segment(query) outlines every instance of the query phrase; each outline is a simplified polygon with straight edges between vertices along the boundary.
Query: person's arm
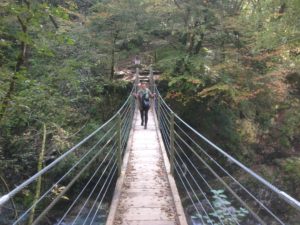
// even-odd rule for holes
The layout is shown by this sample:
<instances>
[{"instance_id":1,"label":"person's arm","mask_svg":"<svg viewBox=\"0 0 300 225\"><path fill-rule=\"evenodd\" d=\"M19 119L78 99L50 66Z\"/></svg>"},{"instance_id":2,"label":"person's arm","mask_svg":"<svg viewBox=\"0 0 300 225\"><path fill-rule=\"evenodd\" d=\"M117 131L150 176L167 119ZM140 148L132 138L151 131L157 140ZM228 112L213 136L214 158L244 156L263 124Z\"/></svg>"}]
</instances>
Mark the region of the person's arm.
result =
<instances>
[{"instance_id":1,"label":"person's arm","mask_svg":"<svg viewBox=\"0 0 300 225\"><path fill-rule=\"evenodd\" d=\"M152 93L150 89L148 89L150 97L153 98L156 96L156 93Z\"/></svg>"},{"instance_id":2,"label":"person's arm","mask_svg":"<svg viewBox=\"0 0 300 225\"><path fill-rule=\"evenodd\" d=\"M139 89L136 93L132 93L133 96L137 99L138 99L140 94L140 90Z\"/></svg>"}]
</instances>

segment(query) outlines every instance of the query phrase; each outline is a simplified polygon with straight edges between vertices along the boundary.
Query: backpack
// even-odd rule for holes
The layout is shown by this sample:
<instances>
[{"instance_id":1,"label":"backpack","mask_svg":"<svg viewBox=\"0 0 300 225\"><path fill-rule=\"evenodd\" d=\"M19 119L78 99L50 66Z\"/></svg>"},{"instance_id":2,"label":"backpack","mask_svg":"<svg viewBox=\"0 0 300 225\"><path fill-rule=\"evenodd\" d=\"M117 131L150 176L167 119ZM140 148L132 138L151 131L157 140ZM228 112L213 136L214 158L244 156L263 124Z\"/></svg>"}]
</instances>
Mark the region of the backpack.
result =
<instances>
[{"instance_id":1,"label":"backpack","mask_svg":"<svg viewBox=\"0 0 300 225\"><path fill-rule=\"evenodd\" d=\"M142 107L145 109L149 109L150 107L150 102L149 93L148 92L144 92L142 96L142 102L141 100L142 104Z\"/></svg>"}]
</instances>

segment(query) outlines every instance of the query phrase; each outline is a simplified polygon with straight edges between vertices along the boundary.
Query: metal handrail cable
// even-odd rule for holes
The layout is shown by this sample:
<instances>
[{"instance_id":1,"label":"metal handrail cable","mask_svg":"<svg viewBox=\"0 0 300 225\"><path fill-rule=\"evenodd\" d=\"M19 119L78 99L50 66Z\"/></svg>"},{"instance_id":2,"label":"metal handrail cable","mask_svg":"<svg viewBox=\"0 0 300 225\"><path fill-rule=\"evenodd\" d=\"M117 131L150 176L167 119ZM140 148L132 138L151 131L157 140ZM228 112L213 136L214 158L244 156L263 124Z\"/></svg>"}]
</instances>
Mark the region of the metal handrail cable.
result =
<instances>
[{"instance_id":1,"label":"metal handrail cable","mask_svg":"<svg viewBox=\"0 0 300 225\"><path fill-rule=\"evenodd\" d=\"M196 185L199 190L206 200L210 206L213 211L216 212L215 208L213 206L210 201L207 197L205 192L203 190L198 184L196 179L188 168L189 167L186 167L187 171ZM177 149L176 148L174 149L178 156L178 157L183 164L185 163L181 156L180 155ZM175 139L174 143L176 147L176 144L180 150L184 153L183 149L181 147ZM216 214L221 224L224 225L224 224L220 218L218 214ZM198 169L197 171L200 175L203 180L204 180L206 184L207 182L204 178L199 172ZM210 185L208 186L210 190L213 190L210 186Z\"/></svg>"},{"instance_id":2,"label":"metal handrail cable","mask_svg":"<svg viewBox=\"0 0 300 225\"><path fill-rule=\"evenodd\" d=\"M273 185L269 182L247 167L233 157L231 156L222 149L213 143L205 137L205 136L201 134L188 124L175 113L174 114L176 119L177 119L184 125L192 131L199 137L204 141L214 148L230 160L237 165L243 170L252 176L266 186L271 190L276 193L284 200L290 205L294 206L298 210L300 210L300 202L289 195L283 191L280 190ZM172 112L173 112L162 97L161 96L157 89L157 93L158 93L162 103Z\"/></svg>"},{"instance_id":3,"label":"metal handrail cable","mask_svg":"<svg viewBox=\"0 0 300 225\"><path fill-rule=\"evenodd\" d=\"M188 167L185 167L187 172L188 172L193 181L196 185L199 190L206 200L213 211L216 212L215 208L213 206L210 201L207 197L205 192L203 190L199 185L197 182L196 178L194 177L192 173L189 169ZM184 160L182 158L179 153L177 149L175 147L175 153L177 153L177 155L180 160L182 164L185 164ZM183 150L176 140L174 142L175 146L177 146L181 151L182 152ZM220 223L224 225L218 214L216 214L220 222ZM212 190L211 188L210 190Z\"/></svg>"},{"instance_id":4,"label":"metal handrail cable","mask_svg":"<svg viewBox=\"0 0 300 225\"><path fill-rule=\"evenodd\" d=\"M109 164L110 166L111 162L114 162L113 166L112 167L116 164L116 159L113 161L112 161L113 157L112 157L104 169L104 170L96 183L91 191L89 195L82 206L81 206L80 210L77 214L75 218L72 223L73 224L74 224L82 212L84 208L89 201L91 197L95 191L102 178L109 167ZM114 154L115 156L115 151Z\"/></svg>"},{"instance_id":5,"label":"metal handrail cable","mask_svg":"<svg viewBox=\"0 0 300 225\"><path fill-rule=\"evenodd\" d=\"M165 126L168 126L165 124L163 118L161 121L161 130L162 136L164 140L168 145L166 145L166 148L169 153L170 147L170 141L169 132L168 134L169 129Z\"/></svg>"},{"instance_id":6,"label":"metal handrail cable","mask_svg":"<svg viewBox=\"0 0 300 225\"><path fill-rule=\"evenodd\" d=\"M14 223L13 225L14 225L26 216L34 206L38 204L43 198L45 198L48 193L57 185L68 175L72 172L71 171L85 159L98 145L100 143L104 140L104 139L110 132L115 126L115 125L109 129L94 146L87 151L70 169L55 183L36 201L34 202L32 206L25 211Z\"/></svg>"},{"instance_id":7,"label":"metal handrail cable","mask_svg":"<svg viewBox=\"0 0 300 225\"><path fill-rule=\"evenodd\" d=\"M194 145L200 149L210 160L214 163L227 175L237 184L251 197L262 207L281 224L284 224L284 222L279 218L266 206L258 199L243 185L237 180L223 167L208 154L203 148L199 145L189 136L182 130L180 126L175 123L177 126L185 135L187 137L192 141ZM194 154L197 154L195 151ZM184 153L183 149L182 152Z\"/></svg>"},{"instance_id":8,"label":"metal handrail cable","mask_svg":"<svg viewBox=\"0 0 300 225\"><path fill-rule=\"evenodd\" d=\"M264 225L266 225L264 221L247 205L229 185L213 170L205 161L202 157L196 154L195 153L194 149L190 146L179 136L177 132L174 132L176 137L177 135L181 141L193 152L194 152L195 156L206 166L209 170L227 189L247 210L261 223Z\"/></svg>"},{"instance_id":9,"label":"metal handrail cable","mask_svg":"<svg viewBox=\"0 0 300 225\"><path fill-rule=\"evenodd\" d=\"M77 196L76 198L70 206L63 216L57 224L57 225L61 224L61 223L67 215L71 210L72 208L76 203L84 192L85 190L88 186L92 180L94 178L101 167L106 160L106 159L113 150L113 147L117 144L114 144L111 148L108 153L97 168L91 177L85 185L81 191ZM107 166L109 165L115 154L113 154L111 158L107 164ZM102 176L98 179L98 183L102 177ZM101 174L104 174L105 170L104 172ZM97 184L96 182L95 187ZM91 192L93 192L92 190Z\"/></svg>"},{"instance_id":10,"label":"metal handrail cable","mask_svg":"<svg viewBox=\"0 0 300 225\"><path fill-rule=\"evenodd\" d=\"M108 180L108 178L112 179L113 177L113 175L115 172L117 168L116 164L117 166L117 164L118 163L114 162L113 166L112 166L108 175L97 196L96 199L95 199L93 204L89 211L89 212L86 217L82 225L85 225L87 221L87 220L89 217L99 198ZM114 167L115 169L113 174L112 174L111 174L113 170ZM71 224L74 225L74 222Z\"/></svg>"},{"instance_id":11,"label":"metal handrail cable","mask_svg":"<svg viewBox=\"0 0 300 225\"><path fill-rule=\"evenodd\" d=\"M184 177L184 173L181 167L176 159L174 159L175 161L175 166L176 164L178 169L179 168L183 176L186 181L187 185L191 188L190 189L197 200L198 204L201 206L202 210L205 214L207 217L208 219L209 217L209 216L203 205L197 195L188 179L187 179L185 175ZM210 223L213 225L211 221Z\"/></svg>"},{"instance_id":12,"label":"metal handrail cable","mask_svg":"<svg viewBox=\"0 0 300 225\"><path fill-rule=\"evenodd\" d=\"M47 214L60 199L70 188L77 180L86 169L96 160L99 155L100 155L101 151L98 151L93 157L83 168L70 182L63 190L46 208L35 220L32 225L37 225L40 220ZM114 136L116 136L116 132L115 135L111 137L110 140L108 140L102 148L104 148L113 140Z\"/></svg>"},{"instance_id":13,"label":"metal handrail cable","mask_svg":"<svg viewBox=\"0 0 300 225\"><path fill-rule=\"evenodd\" d=\"M132 122L131 124L132 119L133 118L129 117L128 118L124 124L124 128L121 131L121 135L122 139L121 137L122 141L121 139L122 154L124 150L125 152L125 147L128 140L129 134L131 128Z\"/></svg>"},{"instance_id":14,"label":"metal handrail cable","mask_svg":"<svg viewBox=\"0 0 300 225\"><path fill-rule=\"evenodd\" d=\"M200 215L200 213L196 205L195 204L195 203L192 198L192 197L189 192L180 174L179 175L179 170L178 172L176 165L174 168L177 173L180 180L183 185L184 189L185 189L187 194L188 194L188 196L191 201L193 205L193 206L199 215ZM202 224L205 225L205 224L202 217L200 217ZM176 160L175 161L176 163Z\"/></svg>"},{"instance_id":15,"label":"metal handrail cable","mask_svg":"<svg viewBox=\"0 0 300 225\"><path fill-rule=\"evenodd\" d=\"M100 202L98 205L97 209L94 215L90 224L91 225L92 225L97 214L100 208L100 206L101 206L105 196L112 181L114 176L117 171L117 167L115 167L115 169L113 173L110 177L110 180L107 186L106 185L106 189Z\"/></svg>"},{"instance_id":16,"label":"metal handrail cable","mask_svg":"<svg viewBox=\"0 0 300 225\"><path fill-rule=\"evenodd\" d=\"M128 98L117 112L118 113L114 114L111 118L85 138L66 152L51 163L38 172L36 174L29 178L4 196L0 197L0 206L7 202L7 201L18 193L25 187L27 186L34 181L39 177L44 174L62 160L71 153L73 152L79 147L91 138L97 133L109 124L118 114L125 106L131 98L131 95L133 91L133 89L132 89Z\"/></svg>"},{"instance_id":17,"label":"metal handrail cable","mask_svg":"<svg viewBox=\"0 0 300 225\"><path fill-rule=\"evenodd\" d=\"M170 126L170 120L167 116L162 110L160 115L162 120L164 120L165 124L167 125L165 126Z\"/></svg>"},{"instance_id":18,"label":"metal handrail cable","mask_svg":"<svg viewBox=\"0 0 300 225\"><path fill-rule=\"evenodd\" d=\"M248 168L233 157L231 156L219 147L210 141L205 137L201 134L199 133L193 128L184 121L177 115L175 113L175 117L186 126L190 129L203 140L207 143L213 147L226 157L232 162L239 166L239 167L252 176L276 193L284 200L290 205L291 205L295 206L299 211L300 209L300 202L290 196L286 193L280 190L273 185L269 182L250 169Z\"/></svg>"},{"instance_id":19,"label":"metal handrail cable","mask_svg":"<svg viewBox=\"0 0 300 225\"><path fill-rule=\"evenodd\" d=\"M162 127L161 131L163 134L165 138L169 145L170 141L169 132L166 131L170 130L166 127L165 122L164 124L162 120L161 123L161 129Z\"/></svg>"}]
</instances>

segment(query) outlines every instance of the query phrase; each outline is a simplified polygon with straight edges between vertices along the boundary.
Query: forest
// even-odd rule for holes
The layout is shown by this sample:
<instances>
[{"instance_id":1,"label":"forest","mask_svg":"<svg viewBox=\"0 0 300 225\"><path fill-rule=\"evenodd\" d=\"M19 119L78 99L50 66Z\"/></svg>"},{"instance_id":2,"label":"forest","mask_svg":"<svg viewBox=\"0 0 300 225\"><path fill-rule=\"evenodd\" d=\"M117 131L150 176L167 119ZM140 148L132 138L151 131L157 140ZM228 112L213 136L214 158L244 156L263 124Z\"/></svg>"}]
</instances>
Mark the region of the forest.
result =
<instances>
[{"instance_id":1,"label":"forest","mask_svg":"<svg viewBox=\"0 0 300 225\"><path fill-rule=\"evenodd\" d=\"M110 118L126 99L132 87L132 82L120 78L119 71L127 71L136 55L140 56L142 65L146 67L151 64L162 73L157 83L158 88L174 111L193 127L237 159L295 198L300 200L300 0L88 0L1 0L0 9L0 196L9 191L55 159ZM34 197L34 190L29 190L21 199L31 202ZM40 158L41 150L45 154Z\"/></svg>"}]
</instances>

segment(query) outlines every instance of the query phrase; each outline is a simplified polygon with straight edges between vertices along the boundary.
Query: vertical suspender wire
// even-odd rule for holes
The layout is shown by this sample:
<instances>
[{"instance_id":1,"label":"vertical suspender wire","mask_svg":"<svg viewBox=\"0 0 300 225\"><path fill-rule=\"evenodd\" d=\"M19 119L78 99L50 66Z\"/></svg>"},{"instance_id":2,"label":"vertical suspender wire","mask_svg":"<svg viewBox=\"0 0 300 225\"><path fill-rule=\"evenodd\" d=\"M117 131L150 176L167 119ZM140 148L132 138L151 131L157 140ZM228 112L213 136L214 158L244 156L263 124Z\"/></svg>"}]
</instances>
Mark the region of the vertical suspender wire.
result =
<instances>
[{"instance_id":1,"label":"vertical suspender wire","mask_svg":"<svg viewBox=\"0 0 300 225\"><path fill-rule=\"evenodd\" d=\"M168 112L166 112L163 110L161 110L160 115L161 118L160 119L161 124L163 123L166 125L164 126L168 128L167 131L168 130L170 129L168 127L170 126L170 114L169 116Z\"/></svg>"},{"instance_id":2,"label":"vertical suspender wire","mask_svg":"<svg viewBox=\"0 0 300 225\"><path fill-rule=\"evenodd\" d=\"M174 147L175 137L174 132L175 134L174 127L174 113L172 112L170 120L170 127L169 131L170 139L170 154L169 158L170 164L170 174L174 177L175 157L175 151Z\"/></svg>"},{"instance_id":3,"label":"vertical suspender wire","mask_svg":"<svg viewBox=\"0 0 300 225\"><path fill-rule=\"evenodd\" d=\"M109 164L110 166L111 162L114 162L114 165L113 163L112 167L116 164L116 160L111 160L115 158L113 157L111 157L110 161L109 162L104 169L102 173L94 187L87 198L77 214L75 218L72 223L73 225L79 217L86 205L90 200L90 199L94 193L102 178L109 167ZM114 151L113 156L115 156L116 152L115 153Z\"/></svg>"},{"instance_id":4,"label":"vertical suspender wire","mask_svg":"<svg viewBox=\"0 0 300 225\"><path fill-rule=\"evenodd\" d=\"M121 111L117 112L121 114L121 117L125 117L123 116L126 115L129 111L130 113L130 105L131 107L129 100L126 104L128 105L123 107L125 108L123 108Z\"/></svg>"},{"instance_id":5,"label":"vertical suspender wire","mask_svg":"<svg viewBox=\"0 0 300 225\"><path fill-rule=\"evenodd\" d=\"M47 207L35 220L32 225L37 225L40 221L53 207L61 198L70 188L77 180L83 173L84 171L88 169L91 164L96 160L99 155L100 155L101 151L99 151L83 168L71 181L64 189ZM115 135L108 140L102 148L104 149L113 139Z\"/></svg>"},{"instance_id":6,"label":"vertical suspender wire","mask_svg":"<svg viewBox=\"0 0 300 225\"><path fill-rule=\"evenodd\" d=\"M107 158L113 150L113 148L115 145L114 143L114 146L110 149L108 153L97 168L89 180L85 185L84 187L70 206L58 223L55 225L60 225L67 215L71 210L76 203L84 192L85 190L92 180L96 175L103 164L106 160ZM96 187L98 183L101 179L106 170L104 170L104 171L94 187L95 188ZM113 154L107 165L108 166L113 158L114 154L113 152ZM91 192L92 194L94 189Z\"/></svg>"},{"instance_id":7,"label":"vertical suspender wire","mask_svg":"<svg viewBox=\"0 0 300 225\"><path fill-rule=\"evenodd\" d=\"M123 121L124 121L122 125L121 132L122 139L125 139L121 142L124 143L125 141L125 144L128 138L128 133L129 133L128 131L130 130L132 122L132 120L130 112L125 116L125 117Z\"/></svg>"},{"instance_id":8,"label":"vertical suspender wire","mask_svg":"<svg viewBox=\"0 0 300 225\"><path fill-rule=\"evenodd\" d=\"M102 185L101 189L98 194L92 206L89 211L89 212L84 221L82 225L85 225L87 221L93 210L93 209L97 203L98 200L103 190L107 183L108 179L108 178L112 179L117 169L117 166L116 161L111 168L109 172L109 174L106 179L104 184ZM74 222L71 224L74 225Z\"/></svg>"},{"instance_id":9,"label":"vertical suspender wire","mask_svg":"<svg viewBox=\"0 0 300 225\"><path fill-rule=\"evenodd\" d=\"M164 123L165 127L167 127L169 131L169 128L168 128L170 123L170 118L169 120L167 116L162 110L161 113L161 120L160 118L161 122L161 124Z\"/></svg>"},{"instance_id":10,"label":"vertical suspender wire","mask_svg":"<svg viewBox=\"0 0 300 225\"><path fill-rule=\"evenodd\" d=\"M110 177L110 182L109 180L107 187L106 185L106 190L104 192L102 199L101 199L99 204L98 205L97 209L94 215L90 224L91 225L92 225L100 208L100 206L101 206L105 196L112 181L116 172L117 168L116 167L113 173Z\"/></svg>"},{"instance_id":11,"label":"vertical suspender wire","mask_svg":"<svg viewBox=\"0 0 300 225\"><path fill-rule=\"evenodd\" d=\"M122 145L121 128L122 130L121 126L122 124L120 112L117 117L117 144L118 142L117 147L117 160L118 172L118 176L122 175L121 174L122 160Z\"/></svg>"},{"instance_id":12,"label":"vertical suspender wire","mask_svg":"<svg viewBox=\"0 0 300 225\"><path fill-rule=\"evenodd\" d=\"M166 146L168 151L169 151L169 146L170 148L169 144L170 144L169 138L168 134L169 135L167 131L170 130L165 126L167 126L164 121L165 120L162 120L161 127L161 132L162 134L165 138L165 140L168 145Z\"/></svg>"},{"instance_id":13,"label":"vertical suspender wire","mask_svg":"<svg viewBox=\"0 0 300 225\"><path fill-rule=\"evenodd\" d=\"M204 149L182 130L178 124L176 124L179 129L184 133L186 137L188 137L190 141L192 141L194 145L198 148L214 163L227 175L237 184L252 198L263 208L276 220L281 224L284 224L284 222L279 218L267 207L258 199L245 187L237 180L225 169L208 154Z\"/></svg>"},{"instance_id":14,"label":"vertical suspender wire","mask_svg":"<svg viewBox=\"0 0 300 225\"><path fill-rule=\"evenodd\" d=\"M162 129L164 129L163 125L162 128L161 132L164 143L168 154L169 155L170 147L169 143L170 144L168 135L166 131Z\"/></svg>"},{"instance_id":15,"label":"vertical suspender wire","mask_svg":"<svg viewBox=\"0 0 300 225\"><path fill-rule=\"evenodd\" d=\"M170 138L168 132L169 128L168 130L167 125L164 118L162 116L161 121L161 130L162 136L166 144L165 146L167 150L167 153L171 152L170 151L170 140L169 140Z\"/></svg>"},{"instance_id":16,"label":"vertical suspender wire","mask_svg":"<svg viewBox=\"0 0 300 225\"><path fill-rule=\"evenodd\" d=\"M194 164L186 154L182 148L181 148L177 142L176 143L180 150L184 155L189 162L193 167L194 169L204 182L208 187L210 191L213 190L212 188L206 180L198 170ZM194 181L199 188L200 191L203 192L200 186L196 183L196 179L194 179L194 178L188 169L187 170L190 174L194 180ZM231 216L233 219L233 216L230 210L226 209L226 210ZM213 207L208 199L207 200L208 202L214 211L215 211L214 207ZM179 157L183 163L184 163L183 159L179 156ZM206 199L205 193L203 194L205 197ZM218 219L219 217L217 213ZM223 224L221 220L220 222ZM179 152L178 153L179 155Z\"/></svg>"},{"instance_id":17,"label":"vertical suspender wire","mask_svg":"<svg viewBox=\"0 0 300 225\"><path fill-rule=\"evenodd\" d=\"M188 194L188 196L190 199L195 209L199 215L201 215L196 205L195 204L195 203L192 198L185 184L184 185L184 181L182 179L181 174L180 176L178 169L177 171L177 167L174 168L177 173L180 180L183 185L184 189L185 189L187 194ZM203 225L205 225L204 221L203 220L202 215L200 218Z\"/></svg>"},{"instance_id":18,"label":"vertical suspender wire","mask_svg":"<svg viewBox=\"0 0 300 225\"><path fill-rule=\"evenodd\" d=\"M13 224L14 225L15 225L22 219L26 216L28 212L44 198L45 198L48 193L58 184L69 174L71 173L71 171L85 159L98 145L98 144L102 142L107 135L112 131L115 126L114 124L101 138L88 152L84 154L85 155L73 165L61 178L46 191L36 202L21 215Z\"/></svg>"},{"instance_id":19,"label":"vertical suspender wire","mask_svg":"<svg viewBox=\"0 0 300 225\"><path fill-rule=\"evenodd\" d=\"M164 98L163 100L159 94L158 98L159 98L163 101L160 101L164 104L160 104L163 106L161 107L163 112L166 113L166 110L172 111L168 106L164 100ZM222 225L223 223L220 219L218 215L218 217L220 221ZM157 89L156 87L157 93L159 93ZM208 201L211 206L212 206L209 201ZM176 139L175 141L177 142ZM206 197L205 194L204 196ZM230 214L232 215L231 212ZM237 220L236 222L238 223Z\"/></svg>"},{"instance_id":20,"label":"vertical suspender wire","mask_svg":"<svg viewBox=\"0 0 300 225\"><path fill-rule=\"evenodd\" d=\"M214 212L218 218L219 222L223 225L224 225L224 224L220 218L218 214L208 198L207 198L206 194L199 185L194 177L188 168L187 167L187 171L196 185L199 190L206 200L211 208ZM183 165L185 163L177 149L175 147L175 152L177 153L178 157ZM177 141L175 139L175 143L181 150L182 151L183 151L181 147L179 145ZM178 165L179 165L178 161L176 160Z\"/></svg>"},{"instance_id":21,"label":"vertical suspender wire","mask_svg":"<svg viewBox=\"0 0 300 225\"><path fill-rule=\"evenodd\" d=\"M69 150L59 157L54 161L44 168L34 175L18 186L13 190L0 198L0 206L22 190L22 189L30 184L34 181L39 177L46 173L49 170L68 155L73 152L79 147L92 137L97 133L103 128L109 124L114 118L114 116L111 118L105 123L100 127L93 132L88 136Z\"/></svg>"},{"instance_id":22,"label":"vertical suspender wire","mask_svg":"<svg viewBox=\"0 0 300 225\"><path fill-rule=\"evenodd\" d=\"M83 144L90 139L97 133L109 124L116 116L116 113L115 115L111 117L111 118L98 128L85 138L77 144L63 154L47 166L45 167L34 175L18 186L10 192L0 198L0 206L7 202L9 199L13 197L27 186L37 179L39 177L46 173L48 171L68 155L73 152ZM130 98L130 96L121 107L118 112L126 105Z\"/></svg>"},{"instance_id":23,"label":"vertical suspender wire","mask_svg":"<svg viewBox=\"0 0 300 225\"><path fill-rule=\"evenodd\" d=\"M217 173L206 163L204 159L197 154L196 153L194 149L189 146L175 131L175 133L179 138L195 155L209 170L227 189L247 210L258 220L261 224L266 225L266 223L250 208L238 195Z\"/></svg>"},{"instance_id":24,"label":"vertical suspender wire","mask_svg":"<svg viewBox=\"0 0 300 225\"><path fill-rule=\"evenodd\" d=\"M179 164L177 160L175 158L175 163L177 166L177 168L179 168L181 172L182 176L178 173L178 176L181 176L182 179L184 177L187 183L187 184L190 188L190 189L197 200L198 204L200 205L202 210L205 214L210 222L207 222L213 225L213 223L212 223L208 214L200 200L197 195L193 189L192 185L190 183L184 174L184 173ZM200 214L198 215L202 218L204 217ZM186 189L188 194L189 190ZM183 179L182 180L183 182Z\"/></svg>"},{"instance_id":25,"label":"vertical suspender wire","mask_svg":"<svg viewBox=\"0 0 300 225\"><path fill-rule=\"evenodd\" d=\"M293 206L299 210L300 210L300 202L290 196L284 192L280 190L263 178L247 167L233 157L231 156L219 147L213 143L189 125L179 117L180 116L175 115L178 120L192 131L204 141L230 160L231 161L253 177L255 178L274 192L278 194L278 196L285 200L288 204Z\"/></svg>"}]
</instances>

